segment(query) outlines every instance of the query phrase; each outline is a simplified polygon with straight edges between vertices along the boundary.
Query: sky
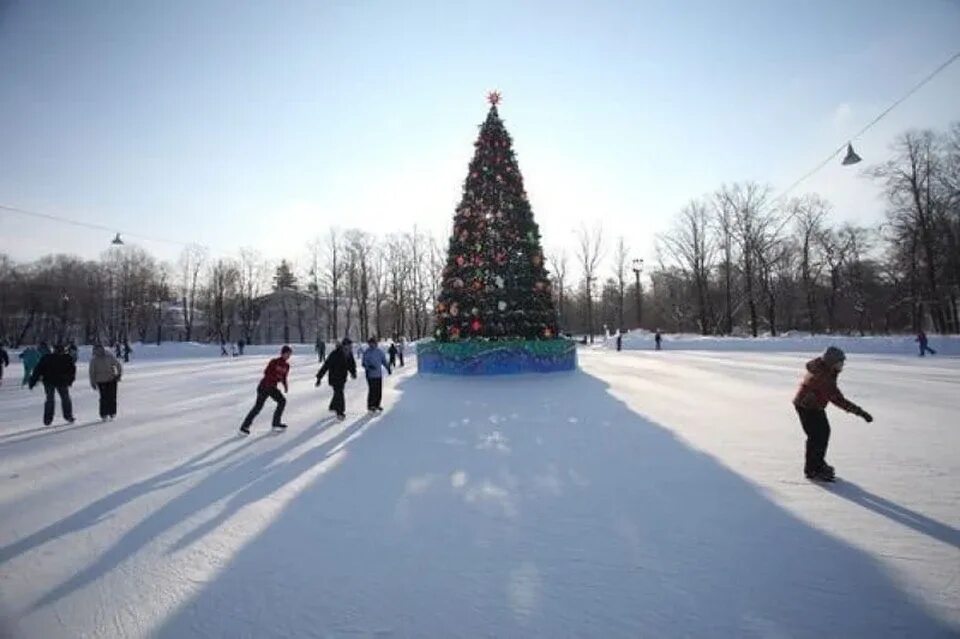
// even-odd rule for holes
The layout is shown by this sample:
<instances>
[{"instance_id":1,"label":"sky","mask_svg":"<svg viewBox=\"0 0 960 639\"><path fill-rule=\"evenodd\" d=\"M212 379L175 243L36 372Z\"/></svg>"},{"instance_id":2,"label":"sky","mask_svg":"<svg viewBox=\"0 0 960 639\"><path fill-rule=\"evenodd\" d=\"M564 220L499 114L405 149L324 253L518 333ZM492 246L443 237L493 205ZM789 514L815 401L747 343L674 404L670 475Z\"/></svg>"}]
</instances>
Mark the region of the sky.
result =
<instances>
[{"instance_id":1,"label":"sky","mask_svg":"<svg viewBox=\"0 0 960 639\"><path fill-rule=\"evenodd\" d=\"M175 241L133 240L162 259L175 259L183 242L196 242L225 257L248 245L275 259L302 256L308 241L332 226L387 232L417 228L448 238L489 89L502 91L501 113L511 137L547 251L572 250L578 225L602 223L610 247L622 235L635 256L655 260L655 241L687 201L732 181L756 180L778 192L814 166L960 47L960 0L658 2L362 1L211 2L203 0L63 2L0 0L0 204L86 221L122 232ZM793 192L815 191L834 202L836 219L875 226L883 217L883 200L861 168L889 159L892 138L908 128L943 128L960 118L960 68L958 61L854 143L865 163L849 169L834 161ZM97 257L113 235L0 211L0 252L24 262L55 251Z\"/></svg>"}]
</instances>

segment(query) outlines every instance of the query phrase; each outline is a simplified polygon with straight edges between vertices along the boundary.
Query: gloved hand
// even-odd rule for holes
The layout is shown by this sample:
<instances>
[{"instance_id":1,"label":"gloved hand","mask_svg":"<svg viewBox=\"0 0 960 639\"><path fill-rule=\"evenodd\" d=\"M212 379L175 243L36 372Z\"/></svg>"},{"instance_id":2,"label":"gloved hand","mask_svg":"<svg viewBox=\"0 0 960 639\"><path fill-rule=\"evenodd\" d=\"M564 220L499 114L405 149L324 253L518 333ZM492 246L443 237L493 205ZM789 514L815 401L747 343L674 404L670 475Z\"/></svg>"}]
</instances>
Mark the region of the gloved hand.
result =
<instances>
[{"instance_id":1,"label":"gloved hand","mask_svg":"<svg viewBox=\"0 0 960 639\"><path fill-rule=\"evenodd\" d=\"M319 387L321 384L321 379L319 378L317 378L315 385L315 387Z\"/></svg>"},{"instance_id":2,"label":"gloved hand","mask_svg":"<svg viewBox=\"0 0 960 639\"><path fill-rule=\"evenodd\" d=\"M873 417L867 412L861 409L860 414L860 415L867 423L871 423L873 421Z\"/></svg>"},{"instance_id":3,"label":"gloved hand","mask_svg":"<svg viewBox=\"0 0 960 639\"><path fill-rule=\"evenodd\" d=\"M91 387L94 391L98 390L97 384L91 383Z\"/></svg>"}]
</instances>

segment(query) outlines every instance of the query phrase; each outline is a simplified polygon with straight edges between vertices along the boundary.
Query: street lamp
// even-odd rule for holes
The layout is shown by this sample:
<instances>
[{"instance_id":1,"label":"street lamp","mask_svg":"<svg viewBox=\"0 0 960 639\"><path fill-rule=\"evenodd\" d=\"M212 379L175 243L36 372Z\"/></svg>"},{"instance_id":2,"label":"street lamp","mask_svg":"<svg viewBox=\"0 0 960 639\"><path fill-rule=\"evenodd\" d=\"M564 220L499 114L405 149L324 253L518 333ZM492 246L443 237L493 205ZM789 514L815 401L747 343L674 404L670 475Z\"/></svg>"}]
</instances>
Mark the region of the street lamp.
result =
<instances>
[{"instance_id":1,"label":"street lamp","mask_svg":"<svg viewBox=\"0 0 960 639\"><path fill-rule=\"evenodd\" d=\"M111 241L111 244L116 246L123 245L124 243L119 232L115 234L115 238Z\"/></svg>"},{"instance_id":2,"label":"street lamp","mask_svg":"<svg viewBox=\"0 0 960 639\"><path fill-rule=\"evenodd\" d=\"M588 322L589 338L589 343L593 345L594 337L593 312L592 305L593 301L592 297L591 282L597 279L595 276L585 276L587 297Z\"/></svg>"},{"instance_id":3,"label":"street lamp","mask_svg":"<svg viewBox=\"0 0 960 639\"><path fill-rule=\"evenodd\" d=\"M642 290L640 278L643 270L644 261L642 258L632 259L632 270L635 276L636 286L637 329L641 328L642 322Z\"/></svg>"}]
</instances>

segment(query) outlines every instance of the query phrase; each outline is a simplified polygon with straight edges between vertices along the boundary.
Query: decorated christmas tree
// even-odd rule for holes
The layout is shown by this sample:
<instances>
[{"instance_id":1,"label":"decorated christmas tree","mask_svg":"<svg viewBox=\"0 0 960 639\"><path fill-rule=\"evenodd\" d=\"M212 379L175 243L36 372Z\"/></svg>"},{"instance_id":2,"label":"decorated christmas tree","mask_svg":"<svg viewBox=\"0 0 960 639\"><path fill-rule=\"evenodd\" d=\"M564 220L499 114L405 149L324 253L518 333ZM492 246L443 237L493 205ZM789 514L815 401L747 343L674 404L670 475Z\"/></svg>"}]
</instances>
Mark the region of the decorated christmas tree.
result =
<instances>
[{"instance_id":1,"label":"decorated christmas tree","mask_svg":"<svg viewBox=\"0 0 960 639\"><path fill-rule=\"evenodd\" d=\"M498 113L499 93L493 92L488 97L491 106L475 145L475 152L464 184L462 198L456 210L446 266L443 272L442 287L436 303L436 339L442 343L469 339L480 340L549 340L557 337L557 319L538 229L525 190L510 138Z\"/></svg>"}]
</instances>

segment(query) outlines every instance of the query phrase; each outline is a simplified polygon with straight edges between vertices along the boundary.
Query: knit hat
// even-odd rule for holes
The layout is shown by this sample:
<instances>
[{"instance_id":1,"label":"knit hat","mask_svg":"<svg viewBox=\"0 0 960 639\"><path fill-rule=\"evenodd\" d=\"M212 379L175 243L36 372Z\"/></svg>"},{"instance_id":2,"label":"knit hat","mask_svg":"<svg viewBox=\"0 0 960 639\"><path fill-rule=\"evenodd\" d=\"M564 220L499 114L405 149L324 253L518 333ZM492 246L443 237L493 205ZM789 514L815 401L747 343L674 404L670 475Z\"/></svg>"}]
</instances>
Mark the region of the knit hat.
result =
<instances>
[{"instance_id":1,"label":"knit hat","mask_svg":"<svg viewBox=\"0 0 960 639\"><path fill-rule=\"evenodd\" d=\"M831 366L844 361L846 357L844 352L840 348L833 346L829 346L821 357L826 364Z\"/></svg>"},{"instance_id":2,"label":"knit hat","mask_svg":"<svg viewBox=\"0 0 960 639\"><path fill-rule=\"evenodd\" d=\"M281 349L281 354L290 353L292 353L292 348L288 345L284 345Z\"/></svg>"}]
</instances>

